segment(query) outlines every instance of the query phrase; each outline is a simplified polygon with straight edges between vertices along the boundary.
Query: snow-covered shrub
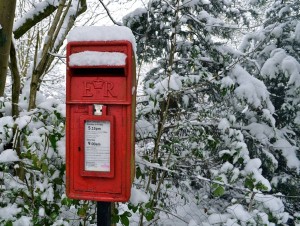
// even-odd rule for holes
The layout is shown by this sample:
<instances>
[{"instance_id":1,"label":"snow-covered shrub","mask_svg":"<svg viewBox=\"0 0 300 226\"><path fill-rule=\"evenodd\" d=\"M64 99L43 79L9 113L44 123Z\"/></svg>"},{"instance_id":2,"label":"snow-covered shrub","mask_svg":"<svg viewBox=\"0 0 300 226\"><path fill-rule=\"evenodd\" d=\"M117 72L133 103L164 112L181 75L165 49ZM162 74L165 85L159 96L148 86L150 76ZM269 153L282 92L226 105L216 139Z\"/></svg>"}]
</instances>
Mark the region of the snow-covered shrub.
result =
<instances>
[{"instance_id":1,"label":"snow-covered shrub","mask_svg":"<svg viewBox=\"0 0 300 226\"><path fill-rule=\"evenodd\" d=\"M158 222L163 225L170 217L174 225L282 225L292 222L294 212L299 210L296 203L287 201L290 190L279 189L284 178L286 182L298 181L299 153L297 136L298 108L298 92L295 87L298 83L298 60L296 51L290 56L286 52L278 50L273 40L265 47L271 38L275 38L281 44L291 51L296 44L297 29L290 31L274 27L284 17L284 25L289 28L298 23L288 23L290 17L295 19L298 4L294 1L290 3L250 1L241 5L233 1L160 1L154 0L149 3L147 11L139 9L124 18L124 23L132 29L138 41L138 61L152 63L145 77L143 95L138 101L136 130L137 134L137 178L134 184L149 197L146 208L156 213L150 218L151 223ZM247 33L239 49L232 48L240 43L235 39L240 37L240 31L259 22L257 3L265 9L266 21L253 34ZM131 220L140 226L146 221L144 212L132 214ZM275 75L279 72L285 81L270 83L266 80L268 71ZM287 92L287 97L278 102L283 90ZM281 41L281 33L287 38L284 45ZM278 107L279 103L283 104L281 108L286 110L284 115ZM280 19L276 13L276 9L282 9ZM286 115L288 109L293 111ZM291 120L280 120L285 117ZM273 58L277 53L281 55ZM292 186L292 182L285 186ZM276 93L275 89L282 90ZM295 200L300 200L298 195Z\"/></svg>"},{"instance_id":2,"label":"snow-covered shrub","mask_svg":"<svg viewBox=\"0 0 300 226\"><path fill-rule=\"evenodd\" d=\"M14 120L8 116L0 117L1 129L1 135L0 166L0 225L18 225L22 226L37 225L69 225L69 223L92 222L95 217L94 215L95 211L91 202L72 200L68 199L65 194L65 129L64 125L65 119L65 105L58 102L59 101L49 99L41 104L35 109L29 112L21 112L19 117Z\"/></svg>"}]
</instances>

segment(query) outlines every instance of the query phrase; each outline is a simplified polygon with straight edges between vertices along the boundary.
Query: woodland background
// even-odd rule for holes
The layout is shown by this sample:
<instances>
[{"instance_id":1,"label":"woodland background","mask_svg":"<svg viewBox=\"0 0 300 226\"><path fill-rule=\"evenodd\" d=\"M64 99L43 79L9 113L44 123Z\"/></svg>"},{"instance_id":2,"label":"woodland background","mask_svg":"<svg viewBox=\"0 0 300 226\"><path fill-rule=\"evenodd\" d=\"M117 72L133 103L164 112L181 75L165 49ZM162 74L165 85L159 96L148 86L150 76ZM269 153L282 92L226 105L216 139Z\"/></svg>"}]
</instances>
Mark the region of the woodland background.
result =
<instances>
[{"instance_id":1,"label":"woodland background","mask_svg":"<svg viewBox=\"0 0 300 226\"><path fill-rule=\"evenodd\" d=\"M299 176L300 97L300 2L296 0L153 0L146 1L122 0L91 1L85 0L11 0L0 2L0 225L10 226L49 225L95 225L95 202L68 199L65 194L65 47L67 34L75 26L105 25L109 24L122 25L131 28L137 40L137 67L138 85L136 128L136 173L130 203L116 203L113 213L113 221L121 225L204 225L300 225L300 180Z\"/></svg>"}]
</instances>

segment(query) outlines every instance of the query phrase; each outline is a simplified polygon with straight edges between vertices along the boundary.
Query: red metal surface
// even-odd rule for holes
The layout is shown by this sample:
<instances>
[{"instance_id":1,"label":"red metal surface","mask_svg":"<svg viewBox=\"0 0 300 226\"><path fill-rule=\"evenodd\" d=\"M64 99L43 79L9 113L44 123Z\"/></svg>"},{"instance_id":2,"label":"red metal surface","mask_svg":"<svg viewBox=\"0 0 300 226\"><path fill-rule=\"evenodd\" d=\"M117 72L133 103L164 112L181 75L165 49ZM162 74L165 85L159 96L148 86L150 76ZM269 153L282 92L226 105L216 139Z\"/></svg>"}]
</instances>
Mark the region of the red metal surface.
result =
<instances>
[{"instance_id":1,"label":"red metal surface","mask_svg":"<svg viewBox=\"0 0 300 226\"><path fill-rule=\"evenodd\" d=\"M127 41L112 41L108 42L70 42L67 46L67 67L66 90L66 103L67 107L66 118L66 178L67 194L69 198L78 199L114 202L127 202L130 196L132 177L132 157L134 154L134 145L133 145L134 133L133 118L135 106L135 96L131 93L135 84L135 66L131 43ZM96 121L109 121L111 130L110 143L110 171L106 172L84 171L84 123L89 120ZM120 52L127 55L125 67L96 66L90 67L89 66L73 67L69 67L69 57L72 54L84 51L115 52ZM104 105L105 110L101 116L93 115L93 104L99 104Z\"/></svg>"}]
</instances>

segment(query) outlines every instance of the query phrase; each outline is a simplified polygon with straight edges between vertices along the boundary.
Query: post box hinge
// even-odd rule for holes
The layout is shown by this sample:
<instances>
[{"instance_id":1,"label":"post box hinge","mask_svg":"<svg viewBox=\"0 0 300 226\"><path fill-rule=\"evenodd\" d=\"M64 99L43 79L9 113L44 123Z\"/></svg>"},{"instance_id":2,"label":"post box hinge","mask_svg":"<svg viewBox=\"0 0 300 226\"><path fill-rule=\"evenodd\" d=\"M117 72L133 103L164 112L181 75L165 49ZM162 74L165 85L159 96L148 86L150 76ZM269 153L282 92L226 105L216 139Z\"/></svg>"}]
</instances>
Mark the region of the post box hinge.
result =
<instances>
[{"instance_id":1,"label":"post box hinge","mask_svg":"<svg viewBox=\"0 0 300 226\"><path fill-rule=\"evenodd\" d=\"M94 115L101 115L104 113L102 111L103 105L99 104L94 104Z\"/></svg>"}]
</instances>

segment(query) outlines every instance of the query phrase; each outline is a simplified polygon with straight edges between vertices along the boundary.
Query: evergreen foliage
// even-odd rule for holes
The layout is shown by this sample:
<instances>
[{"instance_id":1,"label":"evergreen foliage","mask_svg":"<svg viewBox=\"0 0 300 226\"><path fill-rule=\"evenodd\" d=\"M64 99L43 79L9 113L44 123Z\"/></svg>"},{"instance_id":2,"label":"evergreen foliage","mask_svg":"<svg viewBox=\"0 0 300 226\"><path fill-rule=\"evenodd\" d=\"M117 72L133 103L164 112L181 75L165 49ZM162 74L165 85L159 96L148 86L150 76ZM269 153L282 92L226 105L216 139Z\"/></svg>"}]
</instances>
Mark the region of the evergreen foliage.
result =
<instances>
[{"instance_id":1,"label":"evergreen foliage","mask_svg":"<svg viewBox=\"0 0 300 226\"><path fill-rule=\"evenodd\" d=\"M259 7L266 7L265 15L258 18L259 10L257 2L244 3L233 1L150 1L147 11L140 9L124 18L124 23L132 29L136 35L140 51L138 55L140 62L156 62L145 77L144 90L145 95L138 105L137 131L140 161L138 186L143 188L150 200L151 208L163 207L169 211L179 211L175 204L179 200L171 194L176 193L191 205L197 203L198 216L198 224L205 222L209 225L223 224L228 225L267 225L288 223L292 225L296 222L293 216L299 212L298 201L299 195L296 191L299 181L299 145L298 141L299 93L299 60L297 56L299 3L293 1L286 3L276 2L261 2ZM253 26L260 20L265 21L254 32L247 33L238 50L233 47L242 30L250 30L249 26ZM161 218L162 212L156 211L155 220ZM140 217L139 224L141 226L144 218ZM184 219L190 224L192 219ZM295 200L287 197L294 196Z\"/></svg>"}]
</instances>

